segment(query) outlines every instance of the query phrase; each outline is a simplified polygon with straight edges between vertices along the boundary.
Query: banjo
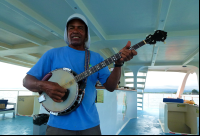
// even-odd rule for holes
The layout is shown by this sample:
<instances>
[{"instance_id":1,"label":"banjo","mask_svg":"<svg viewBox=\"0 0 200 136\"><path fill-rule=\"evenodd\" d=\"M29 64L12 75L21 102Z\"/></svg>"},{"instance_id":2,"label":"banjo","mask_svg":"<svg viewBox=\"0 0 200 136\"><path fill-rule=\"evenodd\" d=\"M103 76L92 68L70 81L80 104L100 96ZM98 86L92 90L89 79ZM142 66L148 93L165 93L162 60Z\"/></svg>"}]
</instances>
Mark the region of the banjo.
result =
<instances>
[{"instance_id":1,"label":"banjo","mask_svg":"<svg viewBox=\"0 0 200 136\"><path fill-rule=\"evenodd\" d=\"M41 102L43 106L50 114L57 115L65 115L69 114L78 108L82 101L84 97L86 84L85 85L84 79L96 72L109 65L122 57L120 52L116 54L108 58L96 65L81 73L77 75L74 71L68 68L64 68L56 69L50 72L46 75L44 76L43 81L49 81L58 83L61 86L67 90L63 98L62 97L63 102L55 102L44 92L41 93L39 98L38 99L40 104ZM145 40L142 41L132 46L131 46L129 50L135 50L141 47L146 44L154 44L158 41L160 41L164 42L167 36L167 32L159 30L158 30L152 35L148 35Z\"/></svg>"}]
</instances>

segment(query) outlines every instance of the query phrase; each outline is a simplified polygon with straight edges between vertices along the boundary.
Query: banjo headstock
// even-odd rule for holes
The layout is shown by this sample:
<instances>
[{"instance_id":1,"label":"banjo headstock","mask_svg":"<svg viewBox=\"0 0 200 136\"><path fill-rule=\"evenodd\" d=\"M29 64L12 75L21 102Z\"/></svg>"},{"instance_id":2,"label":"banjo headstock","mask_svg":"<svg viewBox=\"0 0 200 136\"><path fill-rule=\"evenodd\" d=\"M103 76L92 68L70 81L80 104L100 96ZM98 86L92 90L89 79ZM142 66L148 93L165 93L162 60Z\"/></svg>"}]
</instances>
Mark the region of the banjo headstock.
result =
<instances>
[{"instance_id":1,"label":"banjo headstock","mask_svg":"<svg viewBox=\"0 0 200 136\"><path fill-rule=\"evenodd\" d=\"M154 34L152 36L151 34L146 37L146 40L145 38L146 43L151 44L156 44L157 40L158 41L164 42L167 37L167 32L160 30L156 30Z\"/></svg>"}]
</instances>

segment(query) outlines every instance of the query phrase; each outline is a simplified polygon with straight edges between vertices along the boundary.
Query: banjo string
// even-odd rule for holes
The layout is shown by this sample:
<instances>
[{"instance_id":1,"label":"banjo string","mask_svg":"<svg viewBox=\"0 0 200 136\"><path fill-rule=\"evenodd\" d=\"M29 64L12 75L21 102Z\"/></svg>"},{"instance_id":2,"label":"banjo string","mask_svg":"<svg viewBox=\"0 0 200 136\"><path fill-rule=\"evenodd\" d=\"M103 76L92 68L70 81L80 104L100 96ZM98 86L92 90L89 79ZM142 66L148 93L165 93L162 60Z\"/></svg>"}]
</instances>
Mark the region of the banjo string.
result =
<instances>
[{"instance_id":1,"label":"banjo string","mask_svg":"<svg viewBox=\"0 0 200 136\"><path fill-rule=\"evenodd\" d=\"M86 72L88 68L89 70L89 64L90 60L89 62L90 58L90 54L89 50L86 49L85 54L85 70ZM77 81L74 79L73 79L63 85L63 88L68 88L75 82ZM85 80L85 85L87 81L87 77Z\"/></svg>"}]
</instances>

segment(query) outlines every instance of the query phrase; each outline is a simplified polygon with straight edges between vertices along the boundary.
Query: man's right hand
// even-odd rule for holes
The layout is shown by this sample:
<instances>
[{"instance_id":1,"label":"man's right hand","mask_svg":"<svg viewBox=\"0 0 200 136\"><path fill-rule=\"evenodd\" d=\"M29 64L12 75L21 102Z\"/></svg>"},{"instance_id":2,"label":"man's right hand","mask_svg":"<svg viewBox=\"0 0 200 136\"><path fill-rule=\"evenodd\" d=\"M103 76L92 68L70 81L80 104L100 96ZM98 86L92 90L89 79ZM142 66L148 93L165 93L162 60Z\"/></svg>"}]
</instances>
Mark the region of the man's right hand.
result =
<instances>
[{"instance_id":1,"label":"man's right hand","mask_svg":"<svg viewBox=\"0 0 200 136\"><path fill-rule=\"evenodd\" d=\"M62 102L62 97L66 94L64 93L68 90L62 87L57 83L49 81L41 81L39 80L35 77L31 75L29 75L27 74L23 80L23 86L29 90L33 92L39 92L44 91L53 101L58 102Z\"/></svg>"},{"instance_id":2,"label":"man's right hand","mask_svg":"<svg viewBox=\"0 0 200 136\"><path fill-rule=\"evenodd\" d=\"M36 83L39 88L39 90L45 92L53 101L57 102L61 102L63 101L62 98L65 94L65 93L67 90L62 87L57 83L49 81L37 81L37 83Z\"/></svg>"}]
</instances>

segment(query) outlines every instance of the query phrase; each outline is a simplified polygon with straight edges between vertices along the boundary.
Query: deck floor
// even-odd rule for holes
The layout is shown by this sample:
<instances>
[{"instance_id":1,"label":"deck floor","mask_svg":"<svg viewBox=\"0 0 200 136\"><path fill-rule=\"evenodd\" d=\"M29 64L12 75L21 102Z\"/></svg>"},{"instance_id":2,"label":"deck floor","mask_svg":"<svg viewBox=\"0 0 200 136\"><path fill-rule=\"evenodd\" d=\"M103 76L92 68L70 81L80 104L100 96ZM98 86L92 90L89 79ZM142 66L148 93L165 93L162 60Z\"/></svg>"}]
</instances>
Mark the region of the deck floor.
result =
<instances>
[{"instance_id":1,"label":"deck floor","mask_svg":"<svg viewBox=\"0 0 200 136\"><path fill-rule=\"evenodd\" d=\"M133 119L131 119L119 134L120 135L166 135L163 132L159 123L159 109L155 109L149 108L148 109L140 110L137 111L137 118Z\"/></svg>"},{"instance_id":2,"label":"deck floor","mask_svg":"<svg viewBox=\"0 0 200 136\"><path fill-rule=\"evenodd\" d=\"M165 135L165 133L163 133L160 125L158 120L159 116L159 109L147 109L143 110L138 110L137 118L133 119L130 120L127 124L122 130L119 134L120 135ZM2 119L3 114L0 114L0 135L32 135L33 133L33 122L32 117L19 116L15 116L17 117L13 119L12 117L12 113L8 113L5 115L5 119Z\"/></svg>"},{"instance_id":3,"label":"deck floor","mask_svg":"<svg viewBox=\"0 0 200 136\"><path fill-rule=\"evenodd\" d=\"M3 114L0 114L0 135L32 135L33 133L33 122L32 124L33 120L32 117L21 116L17 116L14 118L13 119L13 114L11 113L6 113L5 116L4 120L3 118Z\"/></svg>"}]
</instances>

